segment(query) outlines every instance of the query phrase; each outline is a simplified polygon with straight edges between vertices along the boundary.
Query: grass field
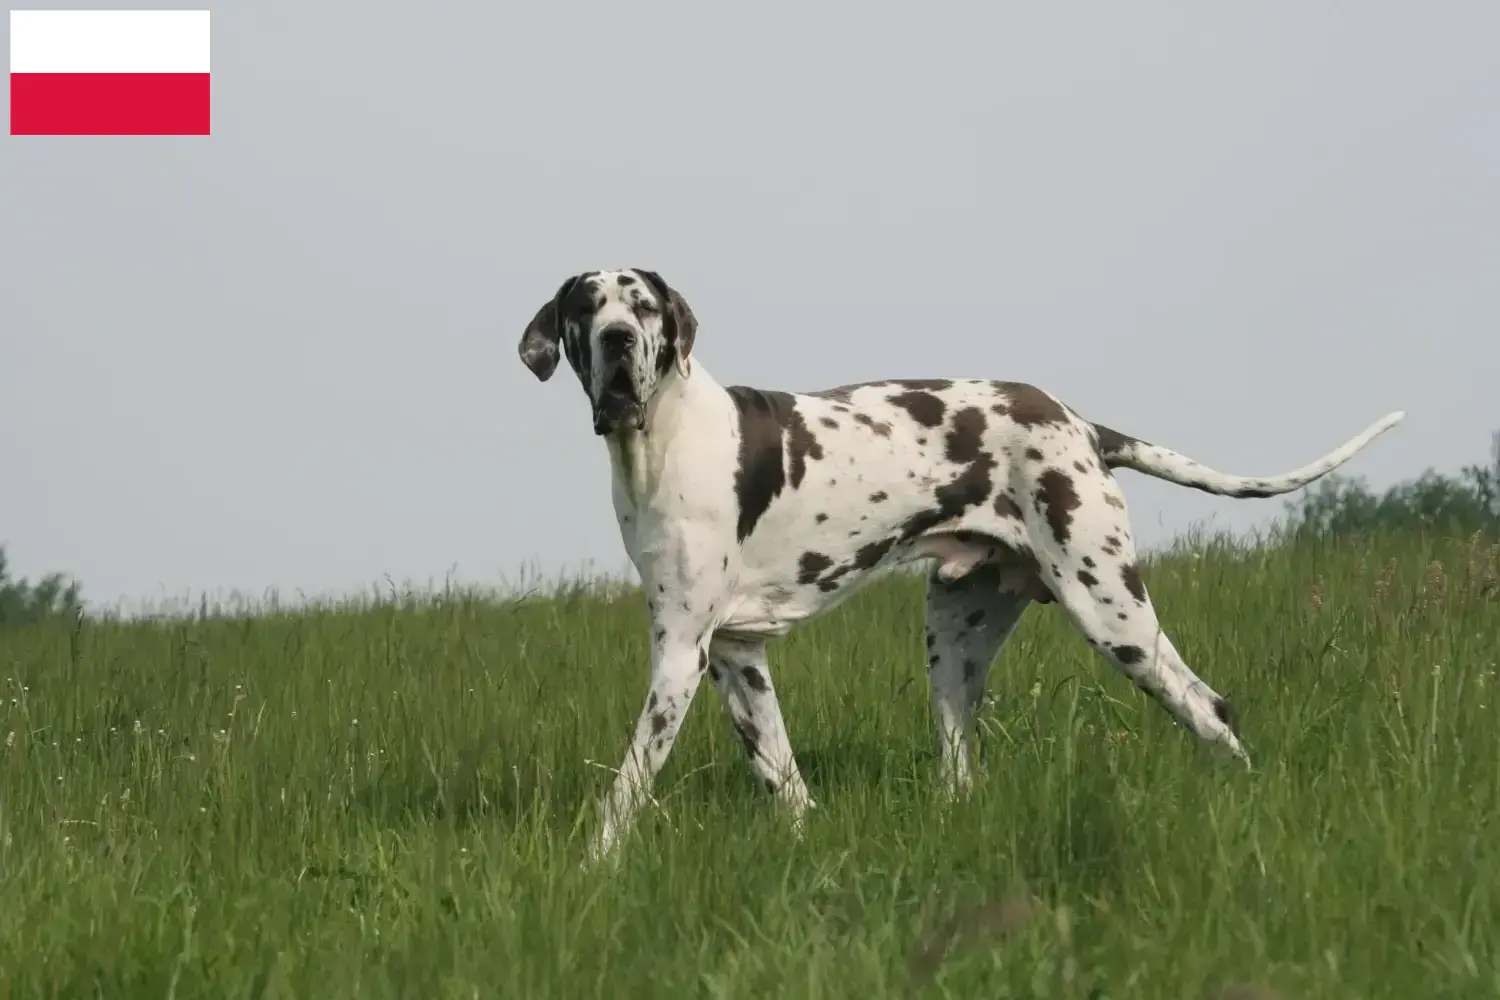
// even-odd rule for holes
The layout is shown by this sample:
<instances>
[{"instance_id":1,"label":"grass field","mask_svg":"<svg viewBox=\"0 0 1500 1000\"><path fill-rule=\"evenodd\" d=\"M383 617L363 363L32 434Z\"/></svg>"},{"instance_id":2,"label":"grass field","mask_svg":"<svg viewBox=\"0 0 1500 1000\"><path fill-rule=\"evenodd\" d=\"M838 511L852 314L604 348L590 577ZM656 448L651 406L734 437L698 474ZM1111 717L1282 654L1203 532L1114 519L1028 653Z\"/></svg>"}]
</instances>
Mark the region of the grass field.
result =
<instances>
[{"instance_id":1,"label":"grass field","mask_svg":"<svg viewBox=\"0 0 1500 1000\"><path fill-rule=\"evenodd\" d=\"M1053 607L1033 608L996 666L982 723L985 769L970 801L943 802L927 701L919 582L892 578L771 649L793 743L820 808L797 841L769 805L706 684L657 786L659 805L641 822L614 871L579 872L583 838L639 710L648 668L644 600L634 592L609 600L584 590L509 604L457 598L221 620L41 627L0 635L0 997L670 997L1303 998L1492 998L1500 995L1500 551L1468 540L1411 538L1245 552L1220 543L1158 559L1145 572L1164 622L1190 664L1236 704L1256 772L1209 754L1086 648Z\"/></svg>"}]
</instances>

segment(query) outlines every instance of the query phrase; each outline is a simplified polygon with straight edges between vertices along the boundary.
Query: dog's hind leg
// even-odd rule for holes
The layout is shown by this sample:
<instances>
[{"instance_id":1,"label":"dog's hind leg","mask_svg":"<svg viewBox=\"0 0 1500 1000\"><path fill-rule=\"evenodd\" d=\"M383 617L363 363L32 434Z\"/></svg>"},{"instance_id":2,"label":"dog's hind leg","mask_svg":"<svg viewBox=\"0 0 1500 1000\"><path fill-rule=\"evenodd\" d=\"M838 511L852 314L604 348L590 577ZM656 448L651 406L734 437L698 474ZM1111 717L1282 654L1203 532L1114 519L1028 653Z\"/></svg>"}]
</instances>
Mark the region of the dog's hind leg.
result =
<instances>
[{"instance_id":1,"label":"dog's hind leg","mask_svg":"<svg viewBox=\"0 0 1500 1000\"><path fill-rule=\"evenodd\" d=\"M1093 647L1197 737L1211 744L1221 744L1248 764L1248 757L1240 743L1234 714L1228 703L1192 671L1163 632L1137 565L1135 548L1129 532L1124 499L1114 478L1106 474L1041 487L1036 504L1027 504L1026 519L1043 577L1072 621Z\"/></svg>"},{"instance_id":2,"label":"dog's hind leg","mask_svg":"<svg viewBox=\"0 0 1500 1000\"><path fill-rule=\"evenodd\" d=\"M983 567L955 581L946 582L936 570L928 577L926 606L926 639L928 652L930 692L938 733L943 774L951 796L967 790L972 783L970 742L976 716L991 665L1030 601L1026 596L1001 591L1000 573Z\"/></svg>"},{"instance_id":3,"label":"dog's hind leg","mask_svg":"<svg viewBox=\"0 0 1500 1000\"><path fill-rule=\"evenodd\" d=\"M798 829L807 809L814 805L797 766L768 666L765 642L714 636L709 645L709 673L715 684L725 711L746 752L755 775L788 811Z\"/></svg>"}]
</instances>

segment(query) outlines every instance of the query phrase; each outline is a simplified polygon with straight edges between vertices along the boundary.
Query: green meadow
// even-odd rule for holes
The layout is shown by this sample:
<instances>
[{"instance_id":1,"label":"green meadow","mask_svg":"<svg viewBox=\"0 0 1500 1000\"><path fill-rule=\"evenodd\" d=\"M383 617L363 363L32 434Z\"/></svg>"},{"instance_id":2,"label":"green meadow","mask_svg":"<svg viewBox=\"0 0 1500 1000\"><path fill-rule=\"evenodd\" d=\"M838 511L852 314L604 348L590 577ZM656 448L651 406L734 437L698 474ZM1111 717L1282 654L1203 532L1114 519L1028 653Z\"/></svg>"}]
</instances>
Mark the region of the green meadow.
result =
<instances>
[{"instance_id":1,"label":"green meadow","mask_svg":"<svg viewBox=\"0 0 1500 1000\"><path fill-rule=\"evenodd\" d=\"M645 694L648 660L645 600L633 589L570 585L501 600L456 592L252 615L31 625L0 634L0 997L763 997L1208 998L1496 998L1500 985L1500 549L1477 539L1396 535L1255 548L1207 539L1151 559L1143 571L1165 626L1191 666L1236 705L1254 770L1208 752L1085 646L1054 607L1033 607L996 664L981 721L983 768L972 797L950 805L941 793L925 677L920 579L894 576L772 647L772 665L798 759L819 806L798 840L752 778L710 685L703 686L647 812L611 868L580 871L583 846Z\"/></svg>"}]
</instances>

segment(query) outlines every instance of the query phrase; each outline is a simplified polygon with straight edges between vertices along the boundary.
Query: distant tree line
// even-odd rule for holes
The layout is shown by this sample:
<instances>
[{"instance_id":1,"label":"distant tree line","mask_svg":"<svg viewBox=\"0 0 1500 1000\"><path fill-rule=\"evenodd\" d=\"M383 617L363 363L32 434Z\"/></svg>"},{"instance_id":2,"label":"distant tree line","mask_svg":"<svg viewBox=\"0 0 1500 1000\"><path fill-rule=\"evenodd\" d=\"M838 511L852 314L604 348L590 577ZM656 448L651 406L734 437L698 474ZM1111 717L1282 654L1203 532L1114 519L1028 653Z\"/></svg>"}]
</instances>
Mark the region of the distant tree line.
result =
<instances>
[{"instance_id":1,"label":"distant tree line","mask_svg":"<svg viewBox=\"0 0 1500 1000\"><path fill-rule=\"evenodd\" d=\"M0 628L29 624L55 617L75 617L81 608L81 585L59 573L50 574L33 583L24 578L16 579L11 576L5 549L0 545Z\"/></svg>"},{"instance_id":2,"label":"distant tree line","mask_svg":"<svg viewBox=\"0 0 1500 1000\"><path fill-rule=\"evenodd\" d=\"M1281 528L1291 536L1342 536L1404 530L1470 535L1480 531L1500 536L1500 432L1494 433L1489 463L1464 467L1455 475L1442 474L1430 469L1415 478L1394 484L1383 493L1373 492L1362 479L1330 475L1307 488L1287 503Z\"/></svg>"}]
</instances>

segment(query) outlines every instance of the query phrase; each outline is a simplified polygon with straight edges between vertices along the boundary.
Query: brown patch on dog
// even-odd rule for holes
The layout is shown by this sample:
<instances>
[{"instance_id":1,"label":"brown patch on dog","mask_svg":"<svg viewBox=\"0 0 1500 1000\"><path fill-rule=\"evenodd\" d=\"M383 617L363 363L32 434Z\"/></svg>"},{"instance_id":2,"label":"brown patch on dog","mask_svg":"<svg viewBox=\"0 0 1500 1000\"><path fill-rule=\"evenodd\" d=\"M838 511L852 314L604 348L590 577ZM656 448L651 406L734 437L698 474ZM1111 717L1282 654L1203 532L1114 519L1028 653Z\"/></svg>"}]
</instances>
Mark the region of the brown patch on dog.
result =
<instances>
[{"instance_id":1,"label":"brown patch on dog","mask_svg":"<svg viewBox=\"0 0 1500 1000\"><path fill-rule=\"evenodd\" d=\"M740 738L748 757L753 758L757 755L760 734L758 728L752 723L748 721L735 721L734 726Z\"/></svg>"},{"instance_id":2,"label":"brown patch on dog","mask_svg":"<svg viewBox=\"0 0 1500 1000\"><path fill-rule=\"evenodd\" d=\"M980 457L983 441L983 434L987 425L982 411L976 407L969 407L957 412L954 416L952 430L946 435L946 458L955 463L972 463Z\"/></svg>"},{"instance_id":3,"label":"brown patch on dog","mask_svg":"<svg viewBox=\"0 0 1500 1000\"><path fill-rule=\"evenodd\" d=\"M839 587L838 581L851 572L860 571L867 571L876 567L888 552L895 546L897 539L890 536L869 543L861 547L851 561L812 581L824 592L831 592ZM853 532L851 537L859 533Z\"/></svg>"},{"instance_id":4,"label":"brown patch on dog","mask_svg":"<svg viewBox=\"0 0 1500 1000\"><path fill-rule=\"evenodd\" d=\"M889 402L904 409L920 424L927 427L934 428L941 425L946 411L946 406L942 399L926 391L913 389L887 397Z\"/></svg>"},{"instance_id":5,"label":"brown patch on dog","mask_svg":"<svg viewBox=\"0 0 1500 1000\"><path fill-rule=\"evenodd\" d=\"M786 417L789 475L790 486L794 489L799 487L805 476L807 458L818 460L823 459L823 451L820 444L807 426L800 413L793 409L787 412Z\"/></svg>"},{"instance_id":6,"label":"brown patch on dog","mask_svg":"<svg viewBox=\"0 0 1500 1000\"><path fill-rule=\"evenodd\" d=\"M833 400L839 403L850 403L852 394L856 390L863 387L865 383L847 385L812 391L805 394Z\"/></svg>"},{"instance_id":7,"label":"brown patch on dog","mask_svg":"<svg viewBox=\"0 0 1500 1000\"><path fill-rule=\"evenodd\" d=\"M772 502L782 491L786 483L783 454L783 430L785 417L791 405L791 398L783 393L770 393L733 385L727 389L738 410L740 427L739 462L735 477L735 489L739 512L736 534L738 542L744 542Z\"/></svg>"},{"instance_id":8,"label":"brown patch on dog","mask_svg":"<svg viewBox=\"0 0 1500 1000\"><path fill-rule=\"evenodd\" d=\"M1138 604L1144 604L1146 600L1146 592L1142 578L1136 565L1132 563L1121 568L1121 578L1127 590Z\"/></svg>"},{"instance_id":9,"label":"brown patch on dog","mask_svg":"<svg viewBox=\"0 0 1500 1000\"><path fill-rule=\"evenodd\" d=\"M816 581L819 574L833 565L832 560L827 556L821 553L813 551L803 552L799 560L799 566L798 583L804 585L810 584Z\"/></svg>"},{"instance_id":10,"label":"brown patch on dog","mask_svg":"<svg viewBox=\"0 0 1500 1000\"><path fill-rule=\"evenodd\" d=\"M1051 396L1034 386L1024 383L996 382L996 390L1008 397L1010 416L1019 426L1030 428L1038 426L1064 424L1068 422L1068 412Z\"/></svg>"},{"instance_id":11,"label":"brown patch on dog","mask_svg":"<svg viewBox=\"0 0 1500 1000\"><path fill-rule=\"evenodd\" d=\"M1065 545L1070 537L1074 511L1082 505L1071 477L1061 470L1049 468L1039 477L1035 500L1039 511L1045 506L1046 519L1056 541L1061 545Z\"/></svg>"},{"instance_id":12,"label":"brown patch on dog","mask_svg":"<svg viewBox=\"0 0 1500 1000\"><path fill-rule=\"evenodd\" d=\"M1237 738L1241 736L1238 721L1238 714L1225 698L1219 696L1214 705L1214 712L1216 716L1231 732Z\"/></svg>"},{"instance_id":13,"label":"brown patch on dog","mask_svg":"<svg viewBox=\"0 0 1500 1000\"><path fill-rule=\"evenodd\" d=\"M1124 452L1137 445L1146 443L1100 424L1093 424L1097 434L1098 450L1101 459L1109 469L1116 467Z\"/></svg>"}]
</instances>

